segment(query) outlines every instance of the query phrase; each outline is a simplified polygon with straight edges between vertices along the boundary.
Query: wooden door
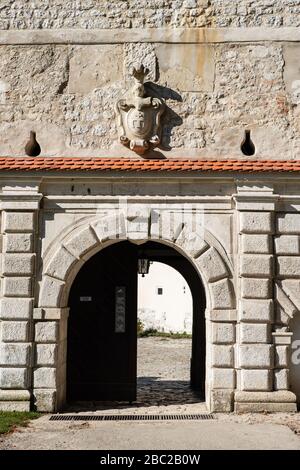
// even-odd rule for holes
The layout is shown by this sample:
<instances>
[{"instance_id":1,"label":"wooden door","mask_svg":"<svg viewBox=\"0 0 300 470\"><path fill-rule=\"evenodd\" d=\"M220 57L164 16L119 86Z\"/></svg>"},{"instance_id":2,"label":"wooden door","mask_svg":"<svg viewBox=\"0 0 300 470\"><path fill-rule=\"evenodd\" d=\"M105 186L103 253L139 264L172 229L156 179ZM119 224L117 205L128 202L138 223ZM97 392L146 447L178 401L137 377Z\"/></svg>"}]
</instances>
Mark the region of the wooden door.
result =
<instances>
[{"instance_id":1,"label":"wooden door","mask_svg":"<svg viewBox=\"0 0 300 470\"><path fill-rule=\"evenodd\" d=\"M87 261L78 274L71 289L69 300L70 312L68 324L67 382L67 396L69 401L100 401L105 400L134 401L136 397L137 328L137 251L136 246L124 240L104 249Z\"/></svg>"}]
</instances>

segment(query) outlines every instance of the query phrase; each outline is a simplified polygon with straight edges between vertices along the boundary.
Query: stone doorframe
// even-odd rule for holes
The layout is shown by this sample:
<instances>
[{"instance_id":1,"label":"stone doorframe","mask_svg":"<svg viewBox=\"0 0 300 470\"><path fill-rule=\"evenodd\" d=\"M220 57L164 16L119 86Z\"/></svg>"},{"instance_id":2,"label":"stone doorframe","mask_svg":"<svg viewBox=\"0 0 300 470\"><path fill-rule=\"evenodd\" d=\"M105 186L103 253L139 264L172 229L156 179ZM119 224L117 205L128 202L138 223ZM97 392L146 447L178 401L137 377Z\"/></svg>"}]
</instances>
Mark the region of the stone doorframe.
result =
<instances>
[{"instance_id":1,"label":"stone doorframe","mask_svg":"<svg viewBox=\"0 0 300 470\"><path fill-rule=\"evenodd\" d=\"M161 213L156 216L145 214L143 218L114 213L100 217L94 217L70 229L67 235L62 236L45 255L38 298L38 307L34 309L35 331L34 341L40 353L36 357L33 375L33 390L36 407L41 411L54 411L63 407L66 400L66 360L67 338L68 298L72 283L83 264L97 252L113 243L124 240L139 244L149 241L155 241L171 246L188 259L196 269L204 285L206 296L206 401L208 409L212 411L232 411L234 390L236 386L234 355L236 321L235 298L232 267L224 249L211 233L199 226L191 229L187 223L173 221L171 233L163 230ZM52 359L46 362L47 357Z\"/></svg>"}]
</instances>

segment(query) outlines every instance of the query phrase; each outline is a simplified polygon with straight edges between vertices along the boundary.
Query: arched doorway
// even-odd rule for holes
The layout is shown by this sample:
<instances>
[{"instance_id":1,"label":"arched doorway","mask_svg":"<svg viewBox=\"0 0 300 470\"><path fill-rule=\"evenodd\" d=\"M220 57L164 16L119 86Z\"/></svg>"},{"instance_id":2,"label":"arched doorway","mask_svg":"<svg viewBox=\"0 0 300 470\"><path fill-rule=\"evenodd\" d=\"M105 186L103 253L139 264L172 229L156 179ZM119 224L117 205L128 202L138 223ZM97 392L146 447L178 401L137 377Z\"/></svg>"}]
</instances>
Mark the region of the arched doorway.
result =
<instances>
[{"instance_id":1,"label":"arched doorway","mask_svg":"<svg viewBox=\"0 0 300 470\"><path fill-rule=\"evenodd\" d=\"M205 295L201 281L193 265L173 248L157 242L148 242L140 246L124 241L114 244L102 250L85 263L74 280L69 297L70 313L68 323L67 382L67 401L100 401L105 400L136 401L137 322L137 285L138 259L142 257L154 261L160 261L177 269L188 282L193 296L193 331L191 369L191 386L199 391L204 398L205 380Z\"/></svg>"}]
</instances>

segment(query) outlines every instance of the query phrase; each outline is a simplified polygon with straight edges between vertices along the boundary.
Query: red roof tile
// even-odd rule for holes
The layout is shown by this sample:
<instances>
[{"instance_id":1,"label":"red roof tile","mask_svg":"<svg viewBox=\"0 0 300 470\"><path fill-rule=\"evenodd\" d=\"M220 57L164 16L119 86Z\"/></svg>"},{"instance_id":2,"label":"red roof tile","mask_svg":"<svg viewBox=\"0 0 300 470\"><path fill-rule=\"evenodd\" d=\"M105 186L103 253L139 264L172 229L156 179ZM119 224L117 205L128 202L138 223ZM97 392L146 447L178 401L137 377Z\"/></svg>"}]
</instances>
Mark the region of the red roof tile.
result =
<instances>
[{"instance_id":1,"label":"red roof tile","mask_svg":"<svg viewBox=\"0 0 300 470\"><path fill-rule=\"evenodd\" d=\"M163 159L157 159L149 160L125 158L82 158L76 157L72 158L66 157L34 157L0 157L0 171L32 171L36 172L43 171L122 171L127 172L131 171L146 172L152 171L171 172L187 171L210 172L243 172L247 173L256 172L300 172L300 160L285 161L281 160L231 160Z\"/></svg>"}]
</instances>

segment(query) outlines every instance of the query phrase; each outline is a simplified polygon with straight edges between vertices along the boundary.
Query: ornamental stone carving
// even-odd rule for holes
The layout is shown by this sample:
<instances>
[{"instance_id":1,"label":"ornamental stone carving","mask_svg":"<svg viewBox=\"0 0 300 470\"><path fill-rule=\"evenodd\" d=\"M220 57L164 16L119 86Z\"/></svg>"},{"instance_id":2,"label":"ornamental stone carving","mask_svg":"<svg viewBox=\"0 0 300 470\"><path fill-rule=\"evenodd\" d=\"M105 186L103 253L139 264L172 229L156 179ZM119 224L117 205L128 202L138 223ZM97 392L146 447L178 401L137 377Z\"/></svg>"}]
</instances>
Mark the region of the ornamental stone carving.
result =
<instances>
[{"instance_id":1,"label":"ornamental stone carving","mask_svg":"<svg viewBox=\"0 0 300 470\"><path fill-rule=\"evenodd\" d=\"M132 75L135 81L133 87L126 93L124 98L119 100L116 104L116 112L118 117L119 135L120 143L141 155L151 148L157 147L160 143L161 127L160 119L165 109L165 104L162 99L155 97L147 96L144 84L145 77L149 74L149 70L142 65L133 68Z\"/></svg>"}]
</instances>

